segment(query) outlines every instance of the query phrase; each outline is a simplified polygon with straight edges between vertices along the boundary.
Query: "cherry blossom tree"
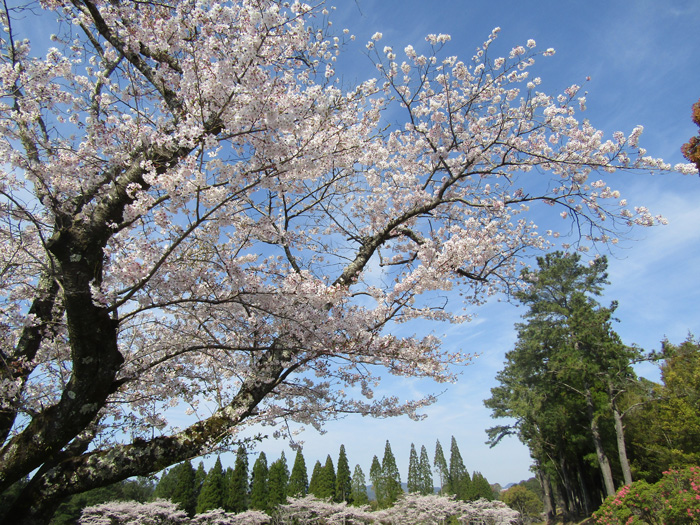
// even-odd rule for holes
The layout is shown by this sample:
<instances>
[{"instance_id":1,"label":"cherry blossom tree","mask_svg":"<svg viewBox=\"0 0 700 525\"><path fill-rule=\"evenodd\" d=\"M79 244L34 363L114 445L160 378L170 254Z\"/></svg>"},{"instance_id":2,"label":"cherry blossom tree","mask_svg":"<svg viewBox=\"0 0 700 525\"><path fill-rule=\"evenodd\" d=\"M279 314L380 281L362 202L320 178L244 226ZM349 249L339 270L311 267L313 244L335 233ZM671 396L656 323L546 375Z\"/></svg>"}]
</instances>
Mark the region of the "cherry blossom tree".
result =
<instances>
[{"instance_id":1,"label":"cherry blossom tree","mask_svg":"<svg viewBox=\"0 0 700 525\"><path fill-rule=\"evenodd\" d=\"M165 525L190 523L187 515L177 504L164 500L157 500L149 503L140 503L133 501L115 501L85 508L78 522L82 525L114 525L136 523L147 525Z\"/></svg>"},{"instance_id":2,"label":"cherry blossom tree","mask_svg":"<svg viewBox=\"0 0 700 525\"><path fill-rule=\"evenodd\" d=\"M376 78L342 89L335 71L347 33L332 34L321 5L265 0L166 0L162 1L44 0L29 8L4 8L0 56L0 243L0 383L0 492L31 475L6 522L45 524L62 498L135 475L149 473L198 455L235 446L240 432L251 425L288 421L317 427L341 413L419 417L418 410L435 399L374 398L380 371L443 382L454 379L450 364L469 362L469 354L444 352L434 336L398 337L388 327L416 319L461 322L460 308L444 301L450 290L462 290L471 305L517 284L522 258L560 236L557 231L540 232L528 216L528 208L541 204L564 217L562 232L576 229L575 245L614 243L620 229L659 222L645 207L630 207L604 179L614 169L670 169L638 146L641 127L608 138L575 115L586 103L577 84L552 97L538 91L540 79L529 75L538 53L534 40L513 48L508 57L493 56L494 31L472 57L443 56L449 35L428 35L426 56L409 45L401 52L381 46L378 32L366 46L377 63ZM54 47L33 46L18 29L17 20L34 16L55 24ZM678 172L695 173L693 165L678 165ZM193 419L181 426L186 408Z\"/></svg>"},{"instance_id":3,"label":"cherry blossom tree","mask_svg":"<svg viewBox=\"0 0 700 525\"><path fill-rule=\"evenodd\" d=\"M312 523L335 525L365 524L374 522L373 514L369 510L369 506L350 506L346 501L340 502L335 502L330 498L325 499L316 497L311 494L303 498L288 498L287 504L278 507L274 517L274 522L279 524Z\"/></svg>"},{"instance_id":4,"label":"cherry blossom tree","mask_svg":"<svg viewBox=\"0 0 700 525\"><path fill-rule=\"evenodd\" d=\"M457 501L454 496L430 495L422 495L417 493L403 495L391 508L374 513L376 523L391 525L407 523L418 524L433 524L438 525L455 522L460 523L491 525L506 525L520 522L520 513L508 507L502 501L490 501L482 499L472 502Z\"/></svg>"},{"instance_id":5,"label":"cherry blossom tree","mask_svg":"<svg viewBox=\"0 0 700 525\"><path fill-rule=\"evenodd\" d=\"M191 519L173 503L161 500L144 504L133 502L112 502L86 508L80 520L80 525L149 524L156 525L173 523L207 525L246 525L315 523L329 525L370 524L442 524L455 520L459 523L490 525L507 525L518 521L520 514L499 501L488 501L483 499L473 502L456 501L453 496L423 495L416 493L403 495L393 507L375 512L370 512L369 506L350 506L345 501L338 503L329 499L319 499L312 495L301 498L289 498L286 504L277 506L270 515L260 511L248 511L237 514L224 512L221 508L197 515Z\"/></svg>"}]
</instances>

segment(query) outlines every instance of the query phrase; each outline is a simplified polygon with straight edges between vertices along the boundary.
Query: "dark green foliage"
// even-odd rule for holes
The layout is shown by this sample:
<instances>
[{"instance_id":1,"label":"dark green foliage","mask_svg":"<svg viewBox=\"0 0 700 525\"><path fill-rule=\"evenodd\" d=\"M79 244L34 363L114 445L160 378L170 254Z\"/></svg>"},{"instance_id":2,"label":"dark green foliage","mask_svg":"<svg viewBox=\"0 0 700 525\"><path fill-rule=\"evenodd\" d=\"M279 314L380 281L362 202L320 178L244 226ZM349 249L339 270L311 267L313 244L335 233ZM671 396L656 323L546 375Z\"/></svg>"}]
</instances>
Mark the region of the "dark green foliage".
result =
<instances>
[{"instance_id":1,"label":"dark green foliage","mask_svg":"<svg viewBox=\"0 0 700 525\"><path fill-rule=\"evenodd\" d=\"M331 499L335 496L336 476L334 465L331 456L327 455L326 461L321 471L321 475L319 483L318 497L325 499Z\"/></svg>"},{"instance_id":2,"label":"dark green foliage","mask_svg":"<svg viewBox=\"0 0 700 525\"><path fill-rule=\"evenodd\" d=\"M515 295L528 309L523 318L528 322L516 325L518 338L515 348L506 354L506 366L497 376L499 385L491 390L492 396L484 404L493 410L493 418L507 417L515 420L514 424L495 427L488 430L490 444L495 445L506 435L515 434L527 445L537 465L539 478L554 480L565 515L585 515L593 511L601 493L613 493L615 485L632 479L627 460L622 420L625 414L620 402L623 393L634 388L638 382L630 365L642 357L638 349L623 345L611 326L615 303L606 309L595 302L607 281L605 257L580 265L580 256L554 252L538 259L538 271L523 271L523 278L533 283L528 289ZM548 514L554 502L551 497L545 497Z\"/></svg>"},{"instance_id":3,"label":"dark green foliage","mask_svg":"<svg viewBox=\"0 0 700 525\"><path fill-rule=\"evenodd\" d=\"M468 472L464 464L455 438L451 437L450 465L449 463L448 485L447 492L455 495L457 499L465 501L470 500L471 490L471 480Z\"/></svg>"},{"instance_id":4,"label":"dark green foliage","mask_svg":"<svg viewBox=\"0 0 700 525\"><path fill-rule=\"evenodd\" d=\"M195 478L194 487L195 497L198 498L201 492L203 484L207 474L202 461L200 461L197 469L195 473Z\"/></svg>"},{"instance_id":5,"label":"dark green foliage","mask_svg":"<svg viewBox=\"0 0 700 525\"><path fill-rule=\"evenodd\" d=\"M413 443L411 443L409 459L409 465L407 481L407 489L408 493L420 492L420 481L419 460Z\"/></svg>"},{"instance_id":6,"label":"dark green foliage","mask_svg":"<svg viewBox=\"0 0 700 525\"><path fill-rule=\"evenodd\" d=\"M269 491L268 488L268 466L266 456L262 451L253 465L250 494L250 508L263 511L268 510Z\"/></svg>"},{"instance_id":7,"label":"dark green foliage","mask_svg":"<svg viewBox=\"0 0 700 525\"><path fill-rule=\"evenodd\" d=\"M437 439L434 460L434 468L440 484L440 494L444 494L448 493L447 489L449 484L449 472L443 449L439 441Z\"/></svg>"},{"instance_id":8,"label":"dark green foliage","mask_svg":"<svg viewBox=\"0 0 700 525\"><path fill-rule=\"evenodd\" d=\"M268 501L268 509L272 509L281 504L286 504L287 488L289 477L289 472L286 459L283 451L281 457L270 465L268 476L268 490L269 494Z\"/></svg>"},{"instance_id":9,"label":"dark green foliage","mask_svg":"<svg viewBox=\"0 0 700 525\"><path fill-rule=\"evenodd\" d=\"M179 504L181 508L191 516L195 514L198 496L195 490L195 477L196 473L190 461L189 460L178 465L172 469L175 477L175 485L169 499L173 502Z\"/></svg>"},{"instance_id":10,"label":"dark green foliage","mask_svg":"<svg viewBox=\"0 0 700 525\"><path fill-rule=\"evenodd\" d=\"M376 455L375 454L372 461L369 474L371 486L374 493L377 504L380 508L385 506L386 499L387 499L382 469L381 465Z\"/></svg>"},{"instance_id":11,"label":"dark green foliage","mask_svg":"<svg viewBox=\"0 0 700 525\"><path fill-rule=\"evenodd\" d=\"M305 460L300 448L296 453L294 464L291 473L287 490L288 496L297 498L305 496L309 490L309 484Z\"/></svg>"},{"instance_id":12,"label":"dark green foliage","mask_svg":"<svg viewBox=\"0 0 700 525\"><path fill-rule=\"evenodd\" d=\"M479 471L473 473L469 492L468 496L468 500L473 501L483 498L489 500L493 500L495 496L490 484L487 480Z\"/></svg>"},{"instance_id":13,"label":"dark green foliage","mask_svg":"<svg viewBox=\"0 0 700 525\"><path fill-rule=\"evenodd\" d=\"M248 491L249 487L248 480L248 463L247 452L243 446L239 446L236 456L235 465L228 480L227 486L226 509L231 512L239 513L248 509L249 499Z\"/></svg>"},{"instance_id":14,"label":"dark green foliage","mask_svg":"<svg viewBox=\"0 0 700 525\"><path fill-rule=\"evenodd\" d=\"M154 497L158 499L165 499L170 500L177 484L177 471L178 465L166 470L162 473L154 491Z\"/></svg>"},{"instance_id":15,"label":"dark green foliage","mask_svg":"<svg viewBox=\"0 0 700 525\"><path fill-rule=\"evenodd\" d=\"M401 484L400 474L388 439L386 442L384 456L382 462L382 468L383 486L385 493L385 498L384 505L391 506L399 497L403 492Z\"/></svg>"},{"instance_id":16,"label":"dark green foliage","mask_svg":"<svg viewBox=\"0 0 700 525\"><path fill-rule=\"evenodd\" d=\"M646 383L645 388L631 394L627 404L642 404L627 422L627 433L630 437L633 463L638 474L650 482L657 482L661 477L663 472L672 467L682 467L692 465L700 465L700 343L691 336L678 346L665 341L660 354L654 356L661 361L661 385Z\"/></svg>"},{"instance_id":17,"label":"dark green foliage","mask_svg":"<svg viewBox=\"0 0 700 525\"><path fill-rule=\"evenodd\" d=\"M344 445L341 444L339 453L338 462L335 485L335 501L340 502L344 501L349 502L351 501L351 493L352 489L351 484L351 475L348 461Z\"/></svg>"},{"instance_id":18,"label":"dark green foliage","mask_svg":"<svg viewBox=\"0 0 700 525\"><path fill-rule=\"evenodd\" d=\"M424 495L433 494L434 492L433 480L431 472L431 468L426 447L423 445L421 448L421 453L419 465L419 492Z\"/></svg>"},{"instance_id":19,"label":"dark green foliage","mask_svg":"<svg viewBox=\"0 0 700 525\"><path fill-rule=\"evenodd\" d=\"M353 505L360 506L368 503L368 499L366 483L366 478L359 464L357 464L354 469L351 481L351 500Z\"/></svg>"},{"instance_id":20,"label":"dark green foliage","mask_svg":"<svg viewBox=\"0 0 700 525\"><path fill-rule=\"evenodd\" d=\"M309 484L308 492L319 498L321 480L322 476L323 467L318 459L314 466Z\"/></svg>"},{"instance_id":21,"label":"dark green foliage","mask_svg":"<svg viewBox=\"0 0 700 525\"><path fill-rule=\"evenodd\" d=\"M331 499L335 496L336 480L336 475L334 465L329 454L323 467L319 461L316 461L309 486L309 492L318 498L325 499Z\"/></svg>"},{"instance_id":22,"label":"dark green foliage","mask_svg":"<svg viewBox=\"0 0 700 525\"><path fill-rule=\"evenodd\" d=\"M226 485L225 478L221 462L218 456L215 465L208 473L202 485L201 491L197 499L196 509L196 513L202 513L212 509L224 508L226 499Z\"/></svg>"}]
</instances>

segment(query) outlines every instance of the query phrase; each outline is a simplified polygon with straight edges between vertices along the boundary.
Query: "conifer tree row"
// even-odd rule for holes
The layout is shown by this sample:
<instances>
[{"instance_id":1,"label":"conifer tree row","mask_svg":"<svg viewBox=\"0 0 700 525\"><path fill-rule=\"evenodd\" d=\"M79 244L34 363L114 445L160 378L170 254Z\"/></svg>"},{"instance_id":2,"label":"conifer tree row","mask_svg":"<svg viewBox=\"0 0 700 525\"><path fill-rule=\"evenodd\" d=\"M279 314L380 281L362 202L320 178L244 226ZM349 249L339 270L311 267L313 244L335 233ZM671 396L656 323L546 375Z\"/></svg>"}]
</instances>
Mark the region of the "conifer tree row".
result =
<instances>
[{"instance_id":1,"label":"conifer tree row","mask_svg":"<svg viewBox=\"0 0 700 525\"><path fill-rule=\"evenodd\" d=\"M297 450L291 473L284 453L269 465L264 451L259 454L250 472L247 450L242 445L237 451L234 468L223 469L220 457L208 474L201 463L196 471L188 461L165 471L155 489L155 496L176 502L190 515L218 508L237 513L250 509L272 512L277 506L285 504L288 497L299 498L311 494L322 499L348 503L359 506L369 503L366 477L360 465L356 465L351 475L345 445L340 445L336 469L331 455L327 455L324 464L317 460L309 480L304 456L301 450ZM464 466L456 441L452 438L449 468L438 440L436 444L435 466L442 493L454 495L464 500L492 497L489 483L477 472L474 476L474 484L478 478L481 489L469 489L469 475ZM369 473L369 480L379 508L391 507L403 492L400 473L390 444L387 439L382 462L375 454ZM433 477L426 447L422 444L419 458L415 445L411 443L407 491L426 495L434 493Z\"/></svg>"}]
</instances>

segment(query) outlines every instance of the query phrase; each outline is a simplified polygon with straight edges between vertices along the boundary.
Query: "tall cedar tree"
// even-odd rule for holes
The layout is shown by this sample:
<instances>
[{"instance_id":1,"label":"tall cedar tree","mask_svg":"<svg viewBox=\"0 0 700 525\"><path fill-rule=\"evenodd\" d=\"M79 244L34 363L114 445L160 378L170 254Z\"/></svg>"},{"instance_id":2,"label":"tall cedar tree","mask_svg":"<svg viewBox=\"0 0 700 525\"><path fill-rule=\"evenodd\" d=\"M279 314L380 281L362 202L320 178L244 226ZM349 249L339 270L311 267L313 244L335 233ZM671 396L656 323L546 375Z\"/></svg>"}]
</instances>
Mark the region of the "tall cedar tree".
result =
<instances>
[{"instance_id":1,"label":"tall cedar tree","mask_svg":"<svg viewBox=\"0 0 700 525\"><path fill-rule=\"evenodd\" d=\"M268 509L273 509L278 505L286 503L287 489L289 474L288 466L284 452L282 452L281 457L271 464L268 475Z\"/></svg>"},{"instance_id":2,"label":"tall cedar tree","mask_svg":"<svg viewBox=\"0 0 700 525\"><path fill-rule=\"evenodd\" d=\"M336 475L334 464L330 455L327 455L325 463L321 470L321 474L319 482L319 488L318 490L321 498L326 499L331 499L335 497Z\"/></svg>"},{"instance_id":3,"label":"tall cedar tree","mask_svg":"<svg viewBox=\"0 0 700 525\"><path fill-rule=\"evenodd\" d=\"M464 464L454 435L451 439L450 461L449 468L449 487L448 492L455 495L457 499L465 501L469 500L471 480L469 473Z\"/></svg>"},{"instance_id":4,"label":"tall cedar tree","mask_svg":"<svg viewBox=\"0 0 700 525\"><path fill-rule=\"evenodd\" d=\"M228 490L226 502L226 509L231 512L238 513L243 512L248 509L249 503L248 462L247 450L242 446L239 446L236 456L235 465L228 484Z\"/></svg>"},{"instance_id":5,"label":"tall cedar tree","mask_svg":"<svg viewBox=\"0 0 700 525\"><path fill-rule=\"evenodd\" d=\"M434 494L433 476L432 476L430 463L426 447L422 444L419 466L419 492L424 495Z\"/></svg>"},{"instance_id":6,"label":"tall cedar tree","mask_svg":"<svg viewBox=\"0 0 700 525\"><path fill-rule=\"evenodd\" d=\"M344 502L351 502L351 475L348 461L344 445L341 444L339 453L336 476L335 489L335 502Z\"/></svg>"},{"instance_id":7,"label":"tall cedar tree","mask_svg":"<svg viewBox=\"0 0 700 525\"><path fill-rule=\"evenodd\" d=\"M440 484L440 494L448 494L449 476L449 471L442 446L438 438L436 442L434 461L434 469L438 477L438 480Z\"/></svg>"},{"instance_id":8,"label":"tall cedar tree","mask_svg":"<svg viewBox=\"0 0 700 525\"><path fill-rule=\"evenodd\" d=\"M374 455L371 465L369 474L371 486L375 496L375 499L379 508L384 508L387 498L383 474L381 465L376 455Z\"/></svg>"},{"instance_id":9,"label":"tall cedar tree","mask_svg":"<svg viewBox=\"0 0 700 525\"><path fill-rule=\"evenodd\" d=\"M164 471L161 476L155 488L154 495L155 498L170 500L175 490L176 482L176 472L180 465L176 465L171 468Z\"/></svg>"},{"instance_id":10,"label":"tall cedar tree","mask_svg":"<svg viewBox=\"0 0 700 525\"><path fill-rule=\"evenodd\" d=\"M468 499L471 501L477 500L483 498L489 500L494 500L494 493L487 479L479 472L475 471L472 476Z\"/></svg>"},{"instance_id":11,"label":"tall cedar tree","mask_svg":"<svg viewBox=\"0 0 700 525\"><path fill-rule=\"evenodd\" d=\"M386 499L385 502L386 506L392 506L403 492L400 475L389 441L386 441L384 456L382 462L382 474Z\"/></svg>"},{"instance_id":12,"label":"tall cedar tree","mask_svg":"<svg viewBox=\"0 0 700 525\"><path fill-rule=\"evenodd\" d=\"M323 467L318 459L314 465L314 466L309 484L309 493L317 497L320 497L320 490Z\"/></svg>"},{"instance_id":13,"label":"tall cedar tree","mask_svg":"<svg viewBox=\"0 0 700 525\"><path fill-rule=\"evenodd\" d=\"M264 452L261 452L254 464L251 478L250 501L250 508L263 511L268 509L269 492L268 489L268 466L266 457Z\"/></svg>"},{"instance_id":14,"label":"tall cedar tree","mask_svg":"<svg viewBox=\"0 0 700 525\"><path fill-rule=\"evenodd\" d=\"M420 492L420 474L418 457L413 443L411 443L410 450L407 484L407 489L408 493L413 493Z\"/></svg>"},{"instance_id":15,"label":"tall cedar tree","mask_svg":"<svg viewBox=\"0 0 700 525\"><path fill-rule=\"evenodd\" d=\"M204 464L201 460L195 473L194 490L194 496L196 500L198 499L202 489L205 480L207 475Z\"/></svg>"},{"instance_id":16,"label":"tall cedar tree","mask_svg":"<svg viewBox=\"0 0 700 525\"><path fill-rule=\"evenodd\" d=\"M177 469L175 487L169 499L173 502L180 504L181 508L191 517L195 515L198 496L198 493L195 488L195 481L196 473L190 461L188 460L175 467Z\"/></svg>"},{"instance_id":17,"label":"tall cedar tree","mask_svg":"<svg viewBox=\"0 0 700 525\"><path fill-rule=\"evenodd\" d=\"M364 505L368 503L367 484L365 476L359 464L356 464L351 479L351 501L353 505L358 506Z\"/></svg>"},{"instance_id":18,"label":"tall cedar tree","mask_svg":"<svg viewBox=\"0 0 700 525\"><path fill-rule=\"evenodd\" d=\"M205 479L200 493L197 500L196 513L202 513L212 509L224 508L226 496L225 477L220 458L218 456L214 466L208 473Z\"/></svg>"},{"instance_id":19,"label":"tall cedar tree","mask_svg":"<svg viewBox=\"0 0 700 525\"><path fill-rule=\"evenodd\" d=\"M297 498L306 496L309 491L309 484L307 471L304 457L301 449L298 449L296 453L295 461L292 469L287 490L288 496Z\"/></svg>"}]
</instances>

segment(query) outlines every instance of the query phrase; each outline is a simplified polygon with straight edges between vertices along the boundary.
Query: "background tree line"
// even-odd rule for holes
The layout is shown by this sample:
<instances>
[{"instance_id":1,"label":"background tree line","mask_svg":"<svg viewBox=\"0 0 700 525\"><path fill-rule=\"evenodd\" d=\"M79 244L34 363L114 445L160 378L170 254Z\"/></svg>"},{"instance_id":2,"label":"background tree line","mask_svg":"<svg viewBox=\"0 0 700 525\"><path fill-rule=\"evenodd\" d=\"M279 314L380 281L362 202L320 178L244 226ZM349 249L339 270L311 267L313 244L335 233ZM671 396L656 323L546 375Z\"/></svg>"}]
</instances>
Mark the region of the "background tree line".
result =
<instances>
[{"instance_id":1,"label":"background tree line","mask_svg":"<svg viewBox=\"0 0 700 525\"><path fill-rule=\"evenodd\" d=\"M513 418L512 423L488 429L489 441L494 446L506 435L516 434L529 448L541 486L546 514L551 521L559 510L564 516L586 516L596 510L607 496L613 495L620 486L631 484L636 478L656 483L667 468L696 465L700 459L700 347L692 335L679 346L664 341L660 352L649 352L624 344L612 327L616 302L604 306L597 302L607 281L607 261L603 256L584 266L578 255L557 252L538 259L538 270L523 272L523 278L532 285L515 296L528 309L521 324L516 325L518 338L514 349L507 353L505 367L497 376L499 383L485 403L497 418ZM661 384L636 376L633 366L642 361L657 361L661 368Z\"/></svg>"},{"instance_id":2,"label":"background tree line","mask_svg":"<svg viewBox=\"0 0 700 525\"><path fill-rule=\"evenodd\" d=\"M163 472L160 478L137 478L75 496L61 504L51 524L60 525L76 523L83 508L110 501L125 500L143 502L165 499L177 504L190 516L217 509L238 513L253 509L271 513L280 505L286 503L287 497L300 498L310 494L323 500L360 506L370 504L374 509L390 508L404 492L426 495L432 494L451 495L462 501L473 501L483 498L488 500L499 499L485 477L478 472L469 473L464 464L456 440L452 436L448 463L440 441L436 442L432 467L426 446L421 446L420 457L412 443L410 451L407 483L403 483L388 439L382 460L374 455L368 478L358 463L351 472L344 445L341 445L336 462L328 455L324 464L316 460L310 476L302 450L297 450L290 472L285 453L269 464L265 453L261 451L250 468L248 451L242 445L238 449L234 465L225 468L219 456L212 468L207 471L202 461L196 469L189 460L181 463Z\"/></svg>"}]
</instances>

